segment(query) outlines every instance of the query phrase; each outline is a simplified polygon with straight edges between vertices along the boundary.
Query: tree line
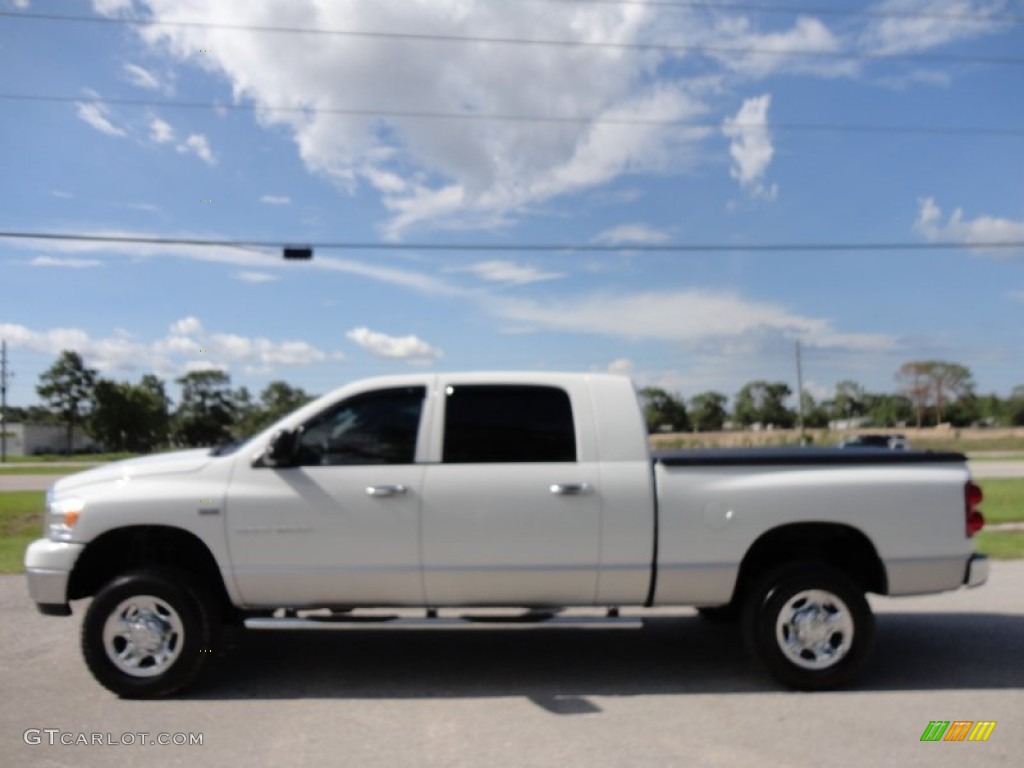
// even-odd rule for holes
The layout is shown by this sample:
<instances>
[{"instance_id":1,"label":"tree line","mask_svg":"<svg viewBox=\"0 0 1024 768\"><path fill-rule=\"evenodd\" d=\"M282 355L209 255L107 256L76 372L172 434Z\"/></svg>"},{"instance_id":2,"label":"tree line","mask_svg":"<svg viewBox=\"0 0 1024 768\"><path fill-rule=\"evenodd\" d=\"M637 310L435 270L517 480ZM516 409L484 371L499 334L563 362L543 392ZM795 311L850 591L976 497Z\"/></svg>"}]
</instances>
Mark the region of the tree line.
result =
<instances>
[{"instance_id":1,"label":"tree line","mask_svg":"<svg viewBox=\"0 0 1024 768\"><path fill-rule=\"evenodd\" d=\"M83 430L109 451L146 453L159 448L217 445L254 434L315 397L281 380L270 382L256 398L246 387L232 388L229 374L218 370L192 371L173 381L181 388L180 400L175 404L167 393L167 383L154 374L145 374L136 384L102 378L95 369L87 367L79 353L65 349L53 365L41 374L37 392L44 405L7 409L7 421L60 424L66 428L66 448L70 454L75 430ZM896 373L897 393L870 393L854 380L839 381L833 397L818 402L806 391L802 392L804 426L822 429L837 421L860 420L874 427L923 426L947 423L957 426L1024 426L1024 385L1016 386L1006 399L994 394L977 396L969 368L945 361L914 361L903 364ZM705 391L688 398L652 386L639 391L648 431L720 431L727 428L749 428L755 425L791 428L798 423L798 411L787 404L794 393L786 382L759 380L748 382L730 399L719 391Z\"/></svg>"},{"instance_id":2,"label":"tree line","mask_svg":"<svg viewBox=\"0 0 1024 768\"><path fill-rule=\"evenodd\" d=\"M956 426L1024 426L1024 385L1017 385L1006 399L995 394L977 395L970 369L960 364L943 361L911 361L903 364L895 374L898 390L893 393L871 393L855 381L845 380L837 383L834 397L818 402L808 391L802 392L803 422L807 428L824 428L835 422L860 423L871 426L888 428L911 425L922 427L946 423ZM639 392L649 432L720 431L728 427L749 428L755 425L791 428L798 424L799 410L786 404L794 393L786 382L758 380L746 383L733 398L730 408L727 395L716 391L701 392L688 399L660 388L646 387Z\"/></svg>"},{"instance_id":3,"label":"tree line","mask_svg":"<svg viewBox=\"0 0 1024 768\"><path fill-rule=\"evenodd\" d=\"M116 381L100 377L95 369L87 367L78 352L64 350L52 367L41 374L36 391L45 405L7 409L7 421L60 424L66 429L66 452L71 453L75 431L81 428L108 451L143 453L166 447L196 447L223 444L255 433L314 398L302 389L280 381L272 381L255 399L246 387L232 388L229 374L218 370L192 371L174 381L181 389L180 401L175 405L167 393L166 383L156 375L146 373L138 383Z\"/></svg>"}]
</instances>

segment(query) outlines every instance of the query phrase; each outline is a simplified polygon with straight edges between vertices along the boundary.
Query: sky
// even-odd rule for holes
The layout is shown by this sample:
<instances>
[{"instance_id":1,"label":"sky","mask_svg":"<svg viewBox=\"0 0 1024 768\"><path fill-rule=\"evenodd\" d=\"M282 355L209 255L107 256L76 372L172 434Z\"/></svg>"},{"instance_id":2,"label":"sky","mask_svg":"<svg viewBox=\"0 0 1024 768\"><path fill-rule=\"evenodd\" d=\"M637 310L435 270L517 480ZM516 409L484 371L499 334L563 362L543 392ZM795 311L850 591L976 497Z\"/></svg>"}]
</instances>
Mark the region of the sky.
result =
<instances>
[{"instance_id":1,"label":"sky","mask_svg":"<svg viewBox=\"0 0 1024 768\"><path fill-rule=\"evenodd\" d=\"M572 0L0 0L0 230L263 242L379 244L397 249L317 249L311 262L283 261L280 248L0 239L0 336L8 341L10 405L32 405L39 376L64 349L75 349L107 378L135 381L152 371L170 381L192 370L218 368L255 393L277 378L319 395L363 376L426 370L612 370L689 397L712 388L731 396L752 379L783 380L796 390L795 345L801 343L805 387L820 400L846 378L879 392L896 391L896 369L909 360L945 359L969 366L980 393L1006 393L1024 381L1024 248L985 249L985 242L1024 241L1024 3L1014 0L899 0L790 3ZM955 243L944 249L759 251L748 246L798 243ZM734 245L737 250L643 250L652 246ZM525 249L528 244L604 246L602 251ZM97 21L27 18L29 14L73 16ZM464 246L458 251L419 249L440 243ZM175 24L110 23L127 17Z\"/></svg>"}]
</instances>

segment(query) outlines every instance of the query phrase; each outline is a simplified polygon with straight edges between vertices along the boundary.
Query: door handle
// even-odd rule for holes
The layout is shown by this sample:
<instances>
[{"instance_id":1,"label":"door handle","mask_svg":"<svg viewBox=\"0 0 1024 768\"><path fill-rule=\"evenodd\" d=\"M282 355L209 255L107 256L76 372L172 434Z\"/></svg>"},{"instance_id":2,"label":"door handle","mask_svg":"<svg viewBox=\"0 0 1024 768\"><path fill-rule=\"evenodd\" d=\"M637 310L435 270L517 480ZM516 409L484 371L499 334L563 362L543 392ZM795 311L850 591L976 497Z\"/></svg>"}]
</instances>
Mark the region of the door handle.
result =
<instances>
[{"instance_id":1,"label":"door handle","mask_svg":"<svg viewBox=\"0 0 1024 768\"><path fill-rule=\"evenodd\" d=\"M367 495L375 497L387 497L404 494L408 491L406 486L398 484L399 485L384 485L370 486L366 488Z\"/></svg>"},{"instance_id":2,"label":"door handle","mask_svg":"<svg viewBox=\"0 0 1024 768\"><path fill-rule=\"evenodd\" d=\"M557 495L580 495L592 492L592 486L588 483L584 482L582 483L570 483L554 484L550 486L550 493Z\"/></svg>"}]
</instances>

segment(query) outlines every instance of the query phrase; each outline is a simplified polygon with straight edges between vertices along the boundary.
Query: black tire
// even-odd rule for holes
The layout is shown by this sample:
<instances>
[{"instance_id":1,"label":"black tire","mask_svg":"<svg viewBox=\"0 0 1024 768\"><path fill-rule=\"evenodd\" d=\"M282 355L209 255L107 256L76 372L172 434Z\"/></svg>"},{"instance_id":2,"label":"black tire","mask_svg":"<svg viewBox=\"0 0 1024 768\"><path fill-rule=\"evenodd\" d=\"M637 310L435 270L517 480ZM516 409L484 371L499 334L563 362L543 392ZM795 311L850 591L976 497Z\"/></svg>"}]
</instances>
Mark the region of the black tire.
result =
<instances>
[{"instance_id":1,"label":"black tire","mask_svg":"<svg viewBox=\"0 0 1024 768\"><path fill-rule=\"evenodd\" d=\"M742 615L743 633L749 650L767 669L774 678L785 685L799 690L824 690L845 684L859 672L869 657L874 643L875 628L873 615L865 598L863 588L843 573L824 564L798 564L772 571L759 580L747 595Z\"/></svg>"},{"instance_id":2,"label":"black tire","mask_svg":"<svg viewBox=\"0 0 1024 768\"><path fill-rule=\"evenodd\" d=\"M737 604L732 603L717 606L703 607L697 609L698 615L703 619L711 623L724 625L737 623L740 618L740 610Z\"/></svg>"},{"instance_id":3,"label":"black tire","mask_svg":"<svg viewBox=\"0 0 1024 768\"><path fill-rule=\"evenodd\" d=\"M179 692L192 683L215 650L214 644L219 633L219 616L214 604L205 591L182 572L169 569L145 569L131 572L116 578L97 593L84 617L81 639L83 654L89 670L100 684L123 698L145 699L166 697Z\"/></svg>"}]
</instances>

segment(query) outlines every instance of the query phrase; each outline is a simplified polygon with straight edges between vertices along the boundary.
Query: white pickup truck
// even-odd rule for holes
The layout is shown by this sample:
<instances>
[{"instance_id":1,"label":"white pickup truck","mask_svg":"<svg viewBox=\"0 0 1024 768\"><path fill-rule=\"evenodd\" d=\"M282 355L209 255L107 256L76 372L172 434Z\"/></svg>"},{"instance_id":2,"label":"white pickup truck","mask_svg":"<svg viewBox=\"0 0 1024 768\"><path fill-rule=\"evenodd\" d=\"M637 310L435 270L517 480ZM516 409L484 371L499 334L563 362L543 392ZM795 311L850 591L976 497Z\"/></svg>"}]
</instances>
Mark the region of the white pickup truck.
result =
<instances>
[{"instance_id":1,"label":"white pickup truck","mask_svg":"<svg viewBox=\"0 0 1024 768\"><path fill-rule=\"evenodd\" d=\"M796 688L821 689L844 683L862 666L873 644L873 618L864 594L911 595L982 585L988 575L988 559L973 552L972 535L981 528L980 495L961 454L827 449L712 450L650 454L633 383L622 376L538 373L423 374L358 381L310 403L257 436L234 446L179 452L120 462L58 480L48 494L45 535L25 553L30 596L45 615L70 615L69 601L92 596L81 631L84 658L98 682L123 697L170 696L195 680L226 622L258 629L351 626L366 608L420 608L424 625L446 626L468 620L455 608L525 609L511 618L522 622L567 620L559 609L586 606L608 611L600 620L615 621L620 607L696 606L707 618L738 618L752 652L779 681Z\"/></svg>"}]
</instances>

